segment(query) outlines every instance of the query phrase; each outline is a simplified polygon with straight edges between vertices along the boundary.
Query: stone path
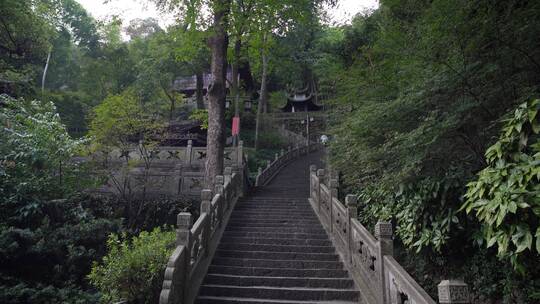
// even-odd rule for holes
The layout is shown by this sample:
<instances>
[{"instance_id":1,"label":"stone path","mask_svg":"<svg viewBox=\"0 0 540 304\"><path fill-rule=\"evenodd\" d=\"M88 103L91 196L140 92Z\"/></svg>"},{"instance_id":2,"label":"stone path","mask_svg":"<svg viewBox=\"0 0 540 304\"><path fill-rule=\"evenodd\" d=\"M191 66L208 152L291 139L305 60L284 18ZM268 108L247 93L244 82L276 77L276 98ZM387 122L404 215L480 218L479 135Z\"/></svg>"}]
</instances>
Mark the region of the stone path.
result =
<instances>
[{"instance_id":1,"label":"stone path","mask_svg":"<svg viewBox=\"0 0 540 304\"><path fill-rule=\"evenodd\" d=\"M283 303L357 303L360 295L342 263L326 233L312 209L307 199L309 195L309 164L318 164L319 154L313 154L293 161L286 167L266 186L259 189L248 197L238 202L232 214L210 267L199 292L196 303L236 303L240 304Z\"/></svg>"}]
</instances>

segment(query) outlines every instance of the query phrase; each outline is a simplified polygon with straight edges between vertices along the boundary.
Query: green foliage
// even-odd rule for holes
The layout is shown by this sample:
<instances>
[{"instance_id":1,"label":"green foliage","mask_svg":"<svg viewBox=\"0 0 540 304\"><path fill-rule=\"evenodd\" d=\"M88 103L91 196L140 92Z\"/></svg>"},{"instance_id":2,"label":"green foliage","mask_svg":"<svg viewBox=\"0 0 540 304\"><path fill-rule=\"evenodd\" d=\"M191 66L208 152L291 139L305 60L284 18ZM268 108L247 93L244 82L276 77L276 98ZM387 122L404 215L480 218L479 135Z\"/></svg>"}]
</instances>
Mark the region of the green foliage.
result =
<instances>
[{"instance_id":1,"label":"green foliage","mask_svg":"<svg viewBox=\"0 0 540 304\"><path fill-rule=\"evenodd\" d=\"M0 149L0 178L2 182L0 189L4 194L5 200L18 202L40 200L62 197L66 193L76 190L75 185L81 181L76 175L79 171L76 164L71 163L71 159L86 140L75 140L70 137L60 119L53 104L45 102L35 101L28 102L22 99L13 99L5 95L0 95L0 121L4 127L0 133L0 138L3 143Z\"/></svg>"},{"instance_id":2,"label":"green foliage","mask_svg":"<svg viewBox=\"0 0 540 304\"><path fill-rule=\"evenodd\" d=\"M79 303L95 303L97 297L87 284L85 277L90 271L92 262L105 254L105 244L109 233L120 231L121 220L114 219L113 202L93 199L86 196L77 196L66 200L40 201L31 201L16 205L12 202L1 201L0 207L3 212L0 224L2 228L0 235L0 262L3 266L0 272L0 302L8 304L13 303L56 303L60 302Z\"/></svg>"},{"instance_id":3,"label":"green foliage","mask_svg":"<svg viewBox=\"0 0 540 304\"><path fill-rule=\"evenodd\" d=\"M533 144L537 135L527 137L527 149L518 153L519 131L514 129L511 154L519 158L513 159L503 152L500 161L496 146L484 154L498 136L498 123L524 100L536 98L539 92L540 52L536 42L540 29L540 23L535 16L540 9L540 3L517 1L493 2L481 0L461 0L457 1L385 0L373 14L356 16L352 24L337 29L322 27L310 52L316 54L313 67L319 80L320 96L328 96L324 103L334 106L328 122L332 138L329 156L333 167L341 172L344 192L360 194L367 207L360 211L363 223L372 223L381 218L393 220L398 238L406 248L416 254L427 256L427 273L417 273L417 277L436 277L436 259L443 259L457 268L466 267L457 257L474 256L481 253L475 242L486 237L488 230L484 227L491 221L490 248L485 254L496 255L494 248L506 248L507 254L518 252L519 262L527 272L526 276L498 276L498 294L474 280L473 289L484 297L484 301L504 299L507 304L525 299L512 291L512 286L520 286L539 272L533 265L539 261L535 246L538 217L534 212L537 178ZM483 193L477 192L487 205L472 207L471 214L481 216L482 220L458 211L464 203L468 182L482 178ZM504 269L511 259L493 263ZM518 199L524 199L529 206L518 205ZM532 287L531 294L538 293L538 287ZM475 199L469 204L484 204ZM522 127L527 133L533 128ZM479 177L474 175L484 169ZM476 214L481 206L482 214Z\"/></svg>"},{"instance_id":4,"label":"green foliage","mask_svg":"<svg viewBox=\"0 0 540 304\"><path fill-rule=\"evenodd\" d=\"M74 140L69 136L52 103L11 98L1 94L0 99L0 122L3 127L0 133L0 204L0 262L3 266L0 272L0 303L40 303L63 302L91 303L95 297L84 289L84 277L90 270L91 261L104 253L104 243L108 234L119 229L120 221L112 219L111 207L103 202L96 204L91 198L78 196L67 200L63 199L80 190L87 184L85 170L70 160L86 140Z\"/></svg>"},{"instance_id":5,"label":"green foliage","mask_svg":"<svg viewBox=\"0 0 540 304\"><path fill-rule=\"evenodd\" d=\"M43 1L36 0L28 1L5 0L0 3L2 30L0 33L0 93L16 94L20 96L32 93L33 89L32 86L41 69L41 61L45 59L50 46L49 39L54 35L53 26L47 20L47 13L51 8Z\"/></svg>"},{"instance_id":6,"label":"green foliage","mask_svg":"<svg viewBox=\"0 0 540 304\"><path fill-rule=\"evenodd\" d=\"M500 256L509 257L513 265L521 271L525 271L520 264L518 258L527 251L538 256L540 252L540 152L540 99L521 104L514 112L513 117L506 121L499 140L485 151L488 167L479 172L477 181L470 182L467 186L466 200L462 208L468 213L474 212L475 216L482 225L481 236L489 247L496 245ZM482 243L482 239L477 240Z\"/></svg>"},{"instance_id":7,"label":"green foliage","mask_svg":"<svg viewBox=\"0 0 540 304\"><path fill-rule=\"evenodd\" d=\"M208 129L208 111L204 109L199 109L195 110L190 114L189 119L199 121L201 124L201 129L205 129L204 130Z\"/></svg>"},{"instance_id":8,"label":"green foliage","mask_svg":"<svg viewBox=\"0 0 540 304\"><path fill-rule=\"evenodd\" d=\"M140 303L153 303L157 302L163 279L163 275L167 261L174 248L175 231L163 231L159 227L150 232L143 232L129 240L126 236L110 235L108 242L108 253L100 264L95 263L89 276L90 281L102 294L101 302L106 303L118 301L124 301Z\"/></svg>"},{"instance_id":9,"label":"green foliage","mask_svg":"<svg viewBox=\"0 0 540 304\"><path fill-rule=\"evenodd\" d=\"M160 125L158 119L159 112L151 112L142 105L140 100L132 90L127 90L121 94L109 96L100 104L94 110L94 115L90 125L89 135L93 140L97 147L126 147L139 140L150 140L152 134L156 132Z\"/></svg>"},{"instance_id":10,"label":"green foliage","mask_svg":"<svg viewBox=\"0 0 540 304\"><path fill-rule=\"evenodd\" d=\"M399 187L395 193L370 187L363 190L361 197L366 203L366 209L362 213L363 219L367 222L376 223L373 219L394 220L396 224L396 234L407 248L414 249L417 253L426 248L430 248L439 253L444 249L447 242L453 234L454 230L459 228L459 219L457 213L459 206L450 205L448 201L458 201L457 197L452 197L457 191L456 186L461 185L450 174L441 180L436 180L429 178ZM379 201L385 204L376 203Z\"/></svg>"}]
</instances>

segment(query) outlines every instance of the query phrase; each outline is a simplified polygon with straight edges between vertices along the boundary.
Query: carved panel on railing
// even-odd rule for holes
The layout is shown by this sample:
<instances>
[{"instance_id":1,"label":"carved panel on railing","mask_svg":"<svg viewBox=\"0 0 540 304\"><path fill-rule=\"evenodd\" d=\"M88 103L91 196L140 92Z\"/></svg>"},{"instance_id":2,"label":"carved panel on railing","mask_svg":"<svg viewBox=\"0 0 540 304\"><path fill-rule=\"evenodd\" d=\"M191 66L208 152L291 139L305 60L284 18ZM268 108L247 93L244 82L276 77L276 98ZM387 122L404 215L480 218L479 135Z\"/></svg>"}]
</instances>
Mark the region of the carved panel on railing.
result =
<instances>
[{"instance_id":1,"label":"carved panel on railing","mask_svg":"<svg viewBox=\"0 0 540 304\"><path fill-rule=\"evenodd\" d=\"M384 256L384 263L385 271L387 296L388 296L391 304L402 304L410 303L419 304L437 304L399 264L392 256Z\"/></svg>"},{"instance_id":2,"label":"carved panel on railing","mask_svg":"<svg viewBox=\"0 0 540 304\"><path fill-rule=\"evenodd\" d=\"M340 242L340 246L344 249L347 249L348 230L348 224L347 211L343 206L340 201L335 198L332 198L333 218L333 227L334 225L333 231L338 234L339 238L335 238Z\"/></svg>"},{"instance_id":3,"label":"carved panel on railing","mask_svg":"<svg viewBox=\"0 0 540 304\"><path fill-rule=\"evenodd\" d=\"M377 242L361 224L354 218L351 222L351 240L353 244L352 261L352 266L363 274L366 279L365 281L374 289L379 289L380 277L377 260Z\"/></svg>"},{"instance_id":4,"label":"carved panel on railing","mask_svg":"<svg viewBox=\"0 0 540 304\"><path fill-rule=\"evenodd\" d=\"M319 199L320 197L320 203L322 214L321 214L324 218L327 223L328 223L330 216L330 211L331 193L329 189L325 185L321 183L320 186L320 194Z\"/></svg>"},{"instance_id":5,"label":"carved panel on railing","mask_svg":"<svg viewBox=\"0 0 540 304\"><path fill-rule=\"evenodd\" d=\"M205 249L204 246L204 225L206 220L208 220L208 214L204 213L198 219L191 230L192 238L192 242L190 250L191 254L191 259L190 264L192 269L196 267L196 265L200 260Z\"/></svg>"},{"instance_id":6,"label":"carved panel on railing","mask_svg":"<svg viewBox=\"0 0 540 304\"><path fill-rule=\"evenodd\" d=\"M218 215L221 214L221 209L223 205L222 195L216 195L212 201L211 208L210 218L210 222L211 236L213 236L217 229L220 220Z\"/></svg>"},{"instance_id":7,"label":"carved panel on railing","mask_svg":"<svg viewBox=\"0 0 540 304\"><path fill-rule=\"evenodd\" d=\"M310 175L310 184L311 194L311 198L316 199L318 196L318 179L315 173L311 174Z\"/></svg>"}]
</instances>

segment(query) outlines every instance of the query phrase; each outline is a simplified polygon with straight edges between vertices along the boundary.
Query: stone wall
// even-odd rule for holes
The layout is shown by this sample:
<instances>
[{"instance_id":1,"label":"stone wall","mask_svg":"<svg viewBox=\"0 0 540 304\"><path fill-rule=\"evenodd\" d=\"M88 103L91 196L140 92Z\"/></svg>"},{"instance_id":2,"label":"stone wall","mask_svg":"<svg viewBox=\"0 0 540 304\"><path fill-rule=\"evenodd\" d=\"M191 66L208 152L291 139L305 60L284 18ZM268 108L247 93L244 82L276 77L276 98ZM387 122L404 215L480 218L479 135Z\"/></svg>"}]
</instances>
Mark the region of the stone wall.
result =
<instances>
[{"instance_id":1,"label":"stone wall","mask_svg":"<svg viewBox=\"0 0 540 304\"><path fill-rule=\"evenodd\" d=\"M206 157L206 147L193 147L190 140L186 147L157 147L147 150L134 147L123 151L115 150L107 153L103 152L94 154L89 160L95 162L101 169L96 172L106 178L105 183L93 191L102 194L128 195L137 198L144 194L146 198L179 197L188 197L198 199L203 186ZM237 167L242 164L244 155L242 141L237 148L225 148L224 159L225 166Z\"/></svg>"}]
</instances>

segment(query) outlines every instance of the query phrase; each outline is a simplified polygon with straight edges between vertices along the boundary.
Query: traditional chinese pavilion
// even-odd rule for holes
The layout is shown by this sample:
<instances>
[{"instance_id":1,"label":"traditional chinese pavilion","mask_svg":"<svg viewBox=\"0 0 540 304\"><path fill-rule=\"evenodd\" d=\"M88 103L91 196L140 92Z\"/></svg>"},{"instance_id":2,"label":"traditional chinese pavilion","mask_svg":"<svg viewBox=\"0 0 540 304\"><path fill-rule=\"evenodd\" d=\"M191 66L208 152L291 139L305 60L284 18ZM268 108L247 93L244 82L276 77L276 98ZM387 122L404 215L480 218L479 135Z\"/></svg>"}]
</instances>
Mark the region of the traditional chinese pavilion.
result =
<instances>
[{"instance_id":1,"label":"traditional chinese pavilion","mask_svg":"<svg viewBox=\"0 0 540 304\"><path fill-rule=\"evenodd\" d=\"M322 106L316 105L316 92L308 86L306 88L299 90L294 91L288 95L286 105L281 108L282 111L291 113L298 112L318 111L322 110Z\"/></svg>"}]
</instances>

